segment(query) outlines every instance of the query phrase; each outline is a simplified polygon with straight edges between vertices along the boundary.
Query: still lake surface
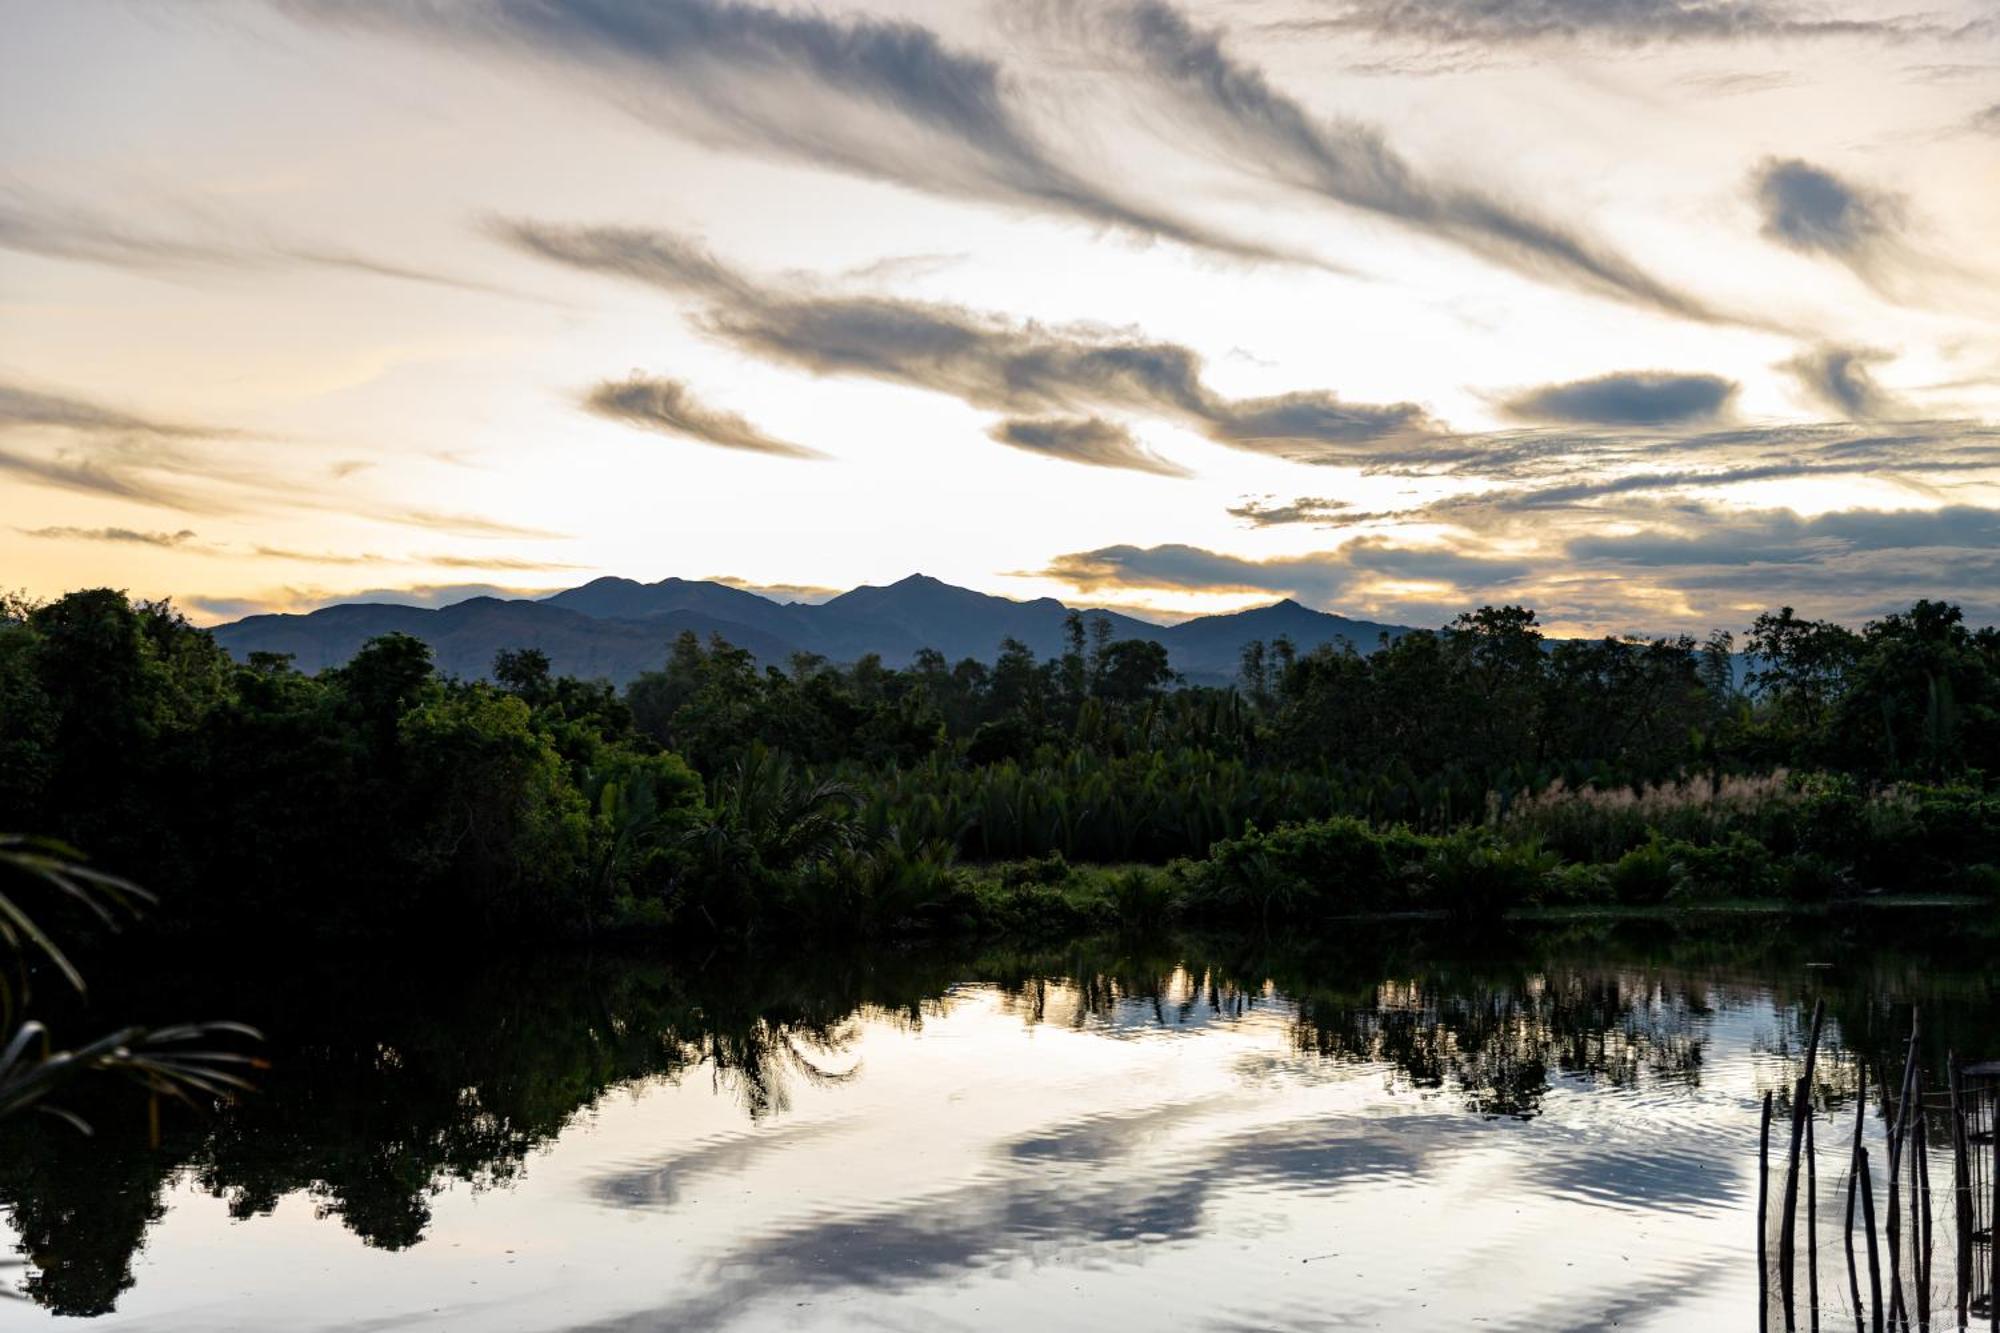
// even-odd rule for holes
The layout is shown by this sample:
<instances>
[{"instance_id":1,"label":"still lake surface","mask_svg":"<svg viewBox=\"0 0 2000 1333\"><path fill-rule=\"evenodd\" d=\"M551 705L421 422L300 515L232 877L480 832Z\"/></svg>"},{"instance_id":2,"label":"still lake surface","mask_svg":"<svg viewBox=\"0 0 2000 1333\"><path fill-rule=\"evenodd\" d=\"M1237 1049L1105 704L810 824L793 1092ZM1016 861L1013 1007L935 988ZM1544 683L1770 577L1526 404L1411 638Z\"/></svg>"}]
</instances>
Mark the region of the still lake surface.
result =
<instances>
[{"instance_id":1,"label":"still lake surface","mask_svg":"<svg viewBox=\"0 0 2000 1333\"><path fill-rule=\"evenodd\" d=\"M92 1316L91 1329L254 1330L794 1328L1057 1329L1127 1322L1200 1329L1754 1329L1757 1107L1796 1079L1813 999L1830 1015L1818 1074L1821 1222L1836 1257L1843 1134L1851 1122L1856 1059L1899 1070L1911 1003L1923 1006L1925 1060L2000 1055L1991 936L1960 917L1880 911L1808 924L1763 917L1560 927L1452 938L1436 923L1357 928L1320 944L1193 940L953 953L844 950L809 958L661 962L600 955L203 970L179 981L131 978L99 1007L144 1005L152 1018L237 1016L264 1028L272 1061L257 1095L214 1116L171 1115L155 1149L131 1100L91 1103L100 1134L84 1141L49 1118L0 1139L0 1249L24 1252L0 1277L31 1298L0 1303L0 1326L51 1327L53 1315ZM1830 1327L1852 1326L1837 1256L1822 1290Z\"/></svg>"}]
</instances>

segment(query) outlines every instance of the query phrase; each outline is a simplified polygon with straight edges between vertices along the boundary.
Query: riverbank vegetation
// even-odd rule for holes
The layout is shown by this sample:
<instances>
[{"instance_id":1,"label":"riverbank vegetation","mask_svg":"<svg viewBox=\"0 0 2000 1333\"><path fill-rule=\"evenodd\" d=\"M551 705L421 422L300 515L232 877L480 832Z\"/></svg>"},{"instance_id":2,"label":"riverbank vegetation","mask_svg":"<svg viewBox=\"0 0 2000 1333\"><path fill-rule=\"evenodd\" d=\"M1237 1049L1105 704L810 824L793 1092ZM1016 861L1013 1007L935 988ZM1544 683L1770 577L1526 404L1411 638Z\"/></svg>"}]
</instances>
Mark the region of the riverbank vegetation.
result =
<instances>
[{"instance_id":1,"label":"riverbank vegetation","mask_svg":"<svg viewBox=\"0 0 2000 1333\"><path fill-rule=\"evenodd\" d=\"M1252 643L1235 688L1179 687L1158 644L1092 640L1077 618L1067 652L1044 662L1010 642L990 664L922 654L907 668L800 658L778 670L725 643L683 635L628 689L556 676L532 647L500 654L488 681L443 679L422 642L397 634L372 641L349 664L308 677L270 654L238 664L170 608L95 589L0 615L0 825L60 838L160 892L183 925L319 938L455 930L585 934L636 929L703 935L1067 930L1173 921L1256 924L1408 910L1487 918L1525 905L1683 905L1742 898L1811 903L1875 892L1992 893L2000 884L2000 632L1968 629L1955 608L1927 601L1856 631L1782 612L1759 617L1740 648L1728 638L1549 642L1523 608L1487 608L1365 653Z\"/></svg>"}]
</instances>

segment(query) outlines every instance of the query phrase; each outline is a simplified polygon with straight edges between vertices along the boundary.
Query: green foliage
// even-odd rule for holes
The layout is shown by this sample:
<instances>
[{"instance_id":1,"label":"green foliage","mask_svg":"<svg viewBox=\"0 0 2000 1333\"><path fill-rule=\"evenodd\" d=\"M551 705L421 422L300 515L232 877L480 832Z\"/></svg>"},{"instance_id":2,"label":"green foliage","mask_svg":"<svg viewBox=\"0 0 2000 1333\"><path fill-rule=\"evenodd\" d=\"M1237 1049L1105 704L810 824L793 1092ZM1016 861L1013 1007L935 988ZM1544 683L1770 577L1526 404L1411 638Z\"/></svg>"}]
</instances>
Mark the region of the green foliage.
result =
<instances>
[{"instance_id":1,"label":"green foliage","mask_svg":"<svg viewBox=\"0 0 2000 1333\"><path fill-rule=\"evenodd\" d=\"M1077 617L1053 660L1006 640L991 664L919 652L908 669L798 657L781 670L716 637L680 634L627 690L555 675L535 648L502 651L487 682L440 678L423 642L398 634L371 641L346 665L308 677L274 654L236 665L170 608L95 589L40 606L0 607L0 802L11 812L176 895L189 925L321 936L471 926L485 931L949 931L1041 920L1317 920L1368 912L1440 911L1479 919L1538 902L1696 903L1717 898L1956 890L1987 882L1968 868L2000 860L2000 812L1987 775L2000 769L2000 638L1929 602L1855 632L1779 612L1752 626L1747 689L1739 687L1730 637L1547 642L1531 610L1491 606L1362 653L1256 644L1243 653L1243 690L1177 686L1157 644L1113 642ZM1103 869L1174 864L1172 873Z\"/></svg>"}]
</instances>

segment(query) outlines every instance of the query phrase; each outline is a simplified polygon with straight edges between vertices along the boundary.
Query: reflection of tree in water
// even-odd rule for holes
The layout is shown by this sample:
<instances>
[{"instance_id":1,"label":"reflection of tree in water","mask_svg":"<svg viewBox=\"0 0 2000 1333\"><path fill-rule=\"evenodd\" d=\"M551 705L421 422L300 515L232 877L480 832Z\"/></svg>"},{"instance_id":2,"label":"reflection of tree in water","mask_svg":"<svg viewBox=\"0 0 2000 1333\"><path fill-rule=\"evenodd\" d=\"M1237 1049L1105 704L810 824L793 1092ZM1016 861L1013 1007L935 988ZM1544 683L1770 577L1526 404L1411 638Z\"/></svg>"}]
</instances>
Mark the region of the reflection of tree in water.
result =
<instances>
[{"instance_id":1,"label":"reflection of tree in water","mask_svg":"<svg viewBox=\"0 0 2000 1333\"><path fill-rule=\"evenodd\" d=\"M1498 979L1435 974L1378 985L1373 996L1358 1001L1315 994L1302 997L1295 1032L1299 1046L1320 1056L1390 1064L1414 1088L1459 1090L1470 1110L1489 1116L1533 1117L1556 1076L1582 1077L1620 1087L1635 1086L1647 1077L1693 1082L1698 1077L1706 1044L1706 988L1633 973L1566 971Z\"/></svg>"},{"instance_id":2,"label":"reflection of tree in water","mask_svg":"<svg viewBox=\"0 0 2000 1333\"><path fill-rule=\"evenodd\" d=\"M855 1077L850 1051L864 1020L916 1027L948 1006L954 982L990 984L1021 1020L1121 1032L1233 1022L1264 1013L1283 1016L1300 1051L1325 1059L1385 1064L1411 1087L1455 1091L1478 1114L1532 1116L1555 1079L1572 1075L1622 1086L1701 1075L1710 995L1828 993L1830 1015L1884 1066L1911 996L1926 996L1925 1041L1998 1054L1988 942L1927 939L1921 952L1897 956L1874 926L1858 938L1802 941L1794 925L1681 933L1651 922L1639 933L1454 941L1427 922L1293 948L1257 942L1115 943L961 958L845 950L680 971L652 962L567 957L525 963L485 960L458 974L429 963L364 972L305 969L255 982L213 975L208 994L161 986L101 1001L137 1018L230 1011L265 1029L276 1061L255 1095L213 1117L174 1116L157 1150L130 1102L77 1105L99 1129L89 1140L53 1120L31 1117L0 1136L0 1198L31 1262L27 1288L38 1303L65 1314L104 1313L132 1283L132 1258L160 1213L165 1186L183 1171L246 1219L300 1194L372 1246L401 1249L423 1239L439 1192L501 1185L607 1090L702 1069L755 1120L784 1111L790 1089ZM1806 959L1842 959L1835 972L1807 972Z\"/></svg>"},{"instance_id":3,"label":"reflection of tree in water","mask_svg":"<svg viewBox=\"0 0 2000 1333\"><path fill-rule=\"evenodd\" d=\"M1649 1077L1689 1082L1699 1077L1710 1005L1707 985L1663 971L1553 966L1538 970L1444 966L1401 954L1289 955L1279 951L1247 956L1185 948L1153 956L1069 954L1061 960L1067 971L1002 978L1009 1009L1031 1024L1180 1027L1238 1020L1256 1008L1293 1007L1292 1031L1298 1049L1315 1057L1390 1065L1409 1087L1459 1090L1468 1109L1483 1115L1532 1117L1557 1076L1584 1077L1622 1087Z\"/></svg>"},{"instance_id":4,"label":"reflection of tree in water","mask_svg":"<svg viewBox=\"0 0 2000 1333\"><path fill-rule=\"evenodd\" d=\"M171 1117L161 1147L148 1147L142 1117L114 1096L88 1111L99 1132L88 1140L52 1119L32 1117L0 1139L0 1196L31 1265L26 1289L35 1301L61 1314L107 1313L132 1282L131 1265L171 1178L184 1169L239 1220L270 1213L286 1196L303 1195L371 1246L397 1250L420 1242L430 1224L433 1197L454 1185L481 1190L514 1180L535 1148L550 1141L606 1091L653 1078L676 1079L701 1066L756 1119L786 1108L789 1086L840 1082L856 1072L844 1059L864 1009L893 1022L918 1022L949 978L914 967L850 976L826 968L718 969L693 977L656 965L570 959L537 965L496 964L465 976L423 976L420 969L366 979L319 978L325 990L292 978L230 988L231 1012L255 1011L277 1057L256 1094L215 1115Z\"/></svg>"}]
</instances>

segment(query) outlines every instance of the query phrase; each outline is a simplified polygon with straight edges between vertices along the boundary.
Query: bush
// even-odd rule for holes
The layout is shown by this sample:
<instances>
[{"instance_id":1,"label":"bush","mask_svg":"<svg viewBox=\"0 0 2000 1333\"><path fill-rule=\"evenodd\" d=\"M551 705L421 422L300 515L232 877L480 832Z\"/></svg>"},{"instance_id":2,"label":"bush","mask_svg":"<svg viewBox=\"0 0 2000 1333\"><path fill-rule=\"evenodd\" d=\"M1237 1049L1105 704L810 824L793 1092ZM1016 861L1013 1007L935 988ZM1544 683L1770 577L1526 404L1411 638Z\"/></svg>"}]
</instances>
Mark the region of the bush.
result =
<instances>
[{"instance_id":1,"label":"bush","mask_svg":"<svg viewBox=\"0 0 2000 1333\"><path fill-rule=\"evenodd\" d=\"M1536 839L1507 843L1489 828L1464 829L1433 839L1424 863L1425 904L1459 917L1495 918L1514 908L1539 899L1548 878L1560 863L1560 858L1542 848Z\"/></svg>"},{"instance_id":2,"label":"bush","mask_svg":"<svg viewBox=\"0 0 2000 1333\"><path fill-rule=\"evenodd\" d=\"M1626 853L1610 865L1606 877L1612 899L1622 904L1635 905L1657 904L1666 901L1674 887L1676 878L1672 858L1658 839L1652 839Z\"/></svg>"},{"instance_id":3,"label":"bush","mask_svg":"<svg viewBox=\"0 0 2000 1333\"><path fill-rule=\"evenodd\" d=\"M1779 882L1770 852L1761 843L1741 832L1733 833L1724 841L1708 846L1676 841L1662 848L1672 865L1674 881L1670 894L1674 900L1703 901L1730 898L1767 898L1779 890Z\"/></svg>"}]
</instances>

